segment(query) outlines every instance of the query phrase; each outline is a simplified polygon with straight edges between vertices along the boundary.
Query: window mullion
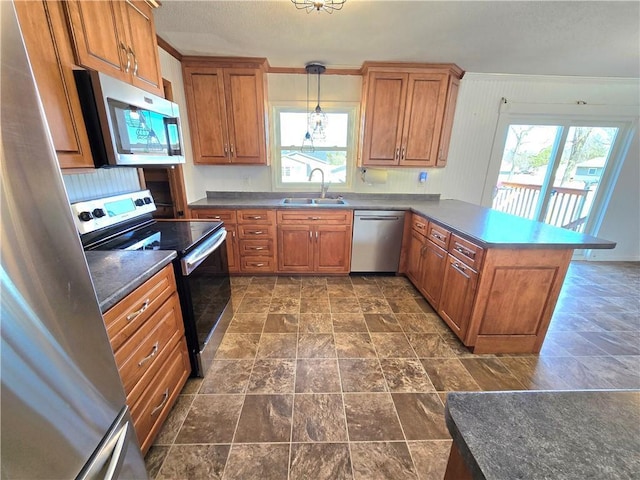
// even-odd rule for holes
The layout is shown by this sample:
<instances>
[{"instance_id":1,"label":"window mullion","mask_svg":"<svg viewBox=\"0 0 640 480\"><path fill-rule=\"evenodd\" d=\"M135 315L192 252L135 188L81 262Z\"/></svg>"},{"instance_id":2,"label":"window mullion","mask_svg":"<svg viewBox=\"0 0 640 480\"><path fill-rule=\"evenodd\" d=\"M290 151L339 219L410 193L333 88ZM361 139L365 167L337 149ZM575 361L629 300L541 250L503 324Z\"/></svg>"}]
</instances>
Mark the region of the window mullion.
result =
<instances>
[{"instance_id":1,"label":"window mullion","mask_svg":"<svg viewBox=\"0 0 640 480\"><path fill-rule=\"evenodd\" d=\"M566 125L561 125L557 132L556 136L550 157L551 168L547 168L546 175L541 187L540 197L536 209L534 219L543 222L547 213L549 201L553 188L553 182L561 160L569 130Z\"/></svg>"}]
</instances>

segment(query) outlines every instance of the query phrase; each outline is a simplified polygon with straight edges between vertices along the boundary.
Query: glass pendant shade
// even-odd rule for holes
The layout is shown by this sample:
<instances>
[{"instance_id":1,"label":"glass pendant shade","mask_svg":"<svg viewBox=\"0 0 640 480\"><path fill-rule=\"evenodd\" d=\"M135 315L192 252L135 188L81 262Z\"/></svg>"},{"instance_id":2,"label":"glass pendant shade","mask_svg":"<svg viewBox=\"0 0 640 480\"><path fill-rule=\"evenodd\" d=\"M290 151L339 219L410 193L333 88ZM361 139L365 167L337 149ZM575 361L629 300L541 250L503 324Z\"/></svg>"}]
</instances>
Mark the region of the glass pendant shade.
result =
<instances>
[{"instance_id":1,"label":"glass pendant shade","mask_svg":"<svg viewBox=\"0 0 640 480\"><path fill-rule=\"evenodd\" d=\"M306 69L307 73L317 74L317 104L314 111L310 113L308 118L309 128L313 140L326 140L327 116L322 110L320 103L320 75L326 71L326 67L321 64L307 64Z\"/></svg>"}]
</instances>

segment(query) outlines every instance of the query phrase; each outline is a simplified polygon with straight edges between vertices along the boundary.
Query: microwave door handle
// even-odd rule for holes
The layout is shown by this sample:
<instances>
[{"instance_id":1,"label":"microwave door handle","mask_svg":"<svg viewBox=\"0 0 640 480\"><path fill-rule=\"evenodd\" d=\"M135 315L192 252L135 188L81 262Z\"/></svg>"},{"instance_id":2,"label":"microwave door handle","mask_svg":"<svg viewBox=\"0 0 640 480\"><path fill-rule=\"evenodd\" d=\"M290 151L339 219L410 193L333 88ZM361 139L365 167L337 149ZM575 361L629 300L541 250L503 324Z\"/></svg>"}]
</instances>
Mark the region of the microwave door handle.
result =
<instances>
[{"instance_id":1,"label":"microwave door handle","mask_svg":"<svg viewBox=\"0 0 640 480\"><path fill-rule=\"evenodd\" d=\"M178 118L174 117L164 117L163 121L164 125L167 144L167 150L169 156L178 155L183 155L182 148L182 144L180 136L180 131L178 127ZM178 138L178 149L173 149L171 145L169 130L169 125L175 125L176 134Z\"/></svg>"}]
</instances>

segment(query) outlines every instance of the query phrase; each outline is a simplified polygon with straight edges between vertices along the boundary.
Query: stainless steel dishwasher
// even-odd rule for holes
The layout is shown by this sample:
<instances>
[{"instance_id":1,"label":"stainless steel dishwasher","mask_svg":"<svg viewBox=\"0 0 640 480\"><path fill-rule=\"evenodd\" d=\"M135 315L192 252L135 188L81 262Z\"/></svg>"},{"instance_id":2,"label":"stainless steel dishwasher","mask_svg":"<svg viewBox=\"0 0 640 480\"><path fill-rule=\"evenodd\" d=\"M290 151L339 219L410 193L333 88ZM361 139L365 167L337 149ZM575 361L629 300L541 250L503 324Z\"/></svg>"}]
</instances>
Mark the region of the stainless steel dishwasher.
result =
<instances>
[{"instance_id":1,"label":"stainless steel dishwasher","mask_svg":"<svg viewBox=\"0 0 640 480\"><path fill-rule=\"evenodd\" d=\"M355 210L354 215L354 221L352 247L351 272L397 272L399 263L404 223L405 211L363 210Z\"/></svg>"}]
</instances>

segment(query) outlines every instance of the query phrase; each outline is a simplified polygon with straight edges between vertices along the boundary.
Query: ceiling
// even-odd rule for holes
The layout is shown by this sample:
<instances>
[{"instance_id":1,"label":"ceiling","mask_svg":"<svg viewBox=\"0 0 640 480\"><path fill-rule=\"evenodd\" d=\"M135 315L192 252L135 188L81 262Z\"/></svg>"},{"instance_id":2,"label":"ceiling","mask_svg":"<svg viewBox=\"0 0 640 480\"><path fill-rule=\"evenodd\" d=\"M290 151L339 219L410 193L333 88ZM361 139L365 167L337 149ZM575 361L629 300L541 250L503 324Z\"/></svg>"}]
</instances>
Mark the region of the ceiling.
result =
<instances>
[{"instance_id":1,"label":"ceiling","mask_svg":"<svg viewBox=\"0 0 640 480\"><path fill-rule=\"evenodd\" d=\"M467 72L640 78L640 2L608 1L385 1L348 0L343 9L330 15L323 12L306 13L295 8L289 0L265 1L238 0L234 1L196 1L164 0L155 14L157 34L184 55L244 56L265 57L274 67L301 67L314 60L330 67L360 67L363 61L394 61L455 63Z\"/></svg>"}]
</instances>

